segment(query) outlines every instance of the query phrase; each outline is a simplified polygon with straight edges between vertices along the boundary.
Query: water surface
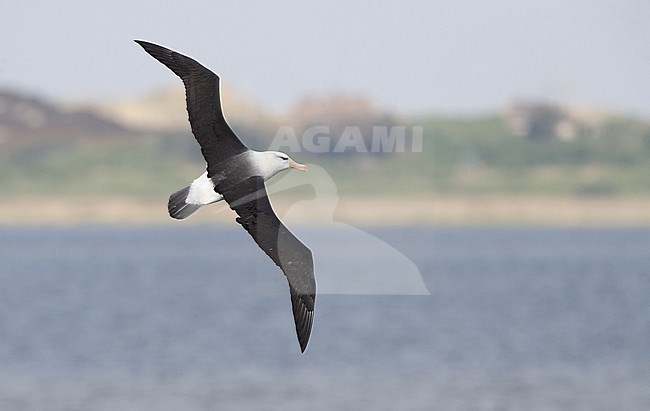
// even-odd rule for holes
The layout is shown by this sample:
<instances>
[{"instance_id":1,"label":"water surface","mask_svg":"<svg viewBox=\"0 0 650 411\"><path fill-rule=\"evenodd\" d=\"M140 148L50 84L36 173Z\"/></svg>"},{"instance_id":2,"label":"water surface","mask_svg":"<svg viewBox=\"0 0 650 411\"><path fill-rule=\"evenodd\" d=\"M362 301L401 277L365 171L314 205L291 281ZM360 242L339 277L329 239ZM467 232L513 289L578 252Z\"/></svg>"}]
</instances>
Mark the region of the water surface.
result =
<instances>
[{"instance_id":1,"label":"water surface","mask_svg":"<svg viewBox=\"0 0 650 411\"><path fill-rule=\"evenodd\" d=\"M281 273L240 229L234 228L153 227L0 228L0 409L24 410L333 409L504 409L513 410L572 409L650 409L650 230L618 229L401 228L364 230L402 254L418 269L431 295L322 294L318 296L315 326L307 352L301 356L294 331L286 282ZM312 246L319 265L344 274L350 271L350 258L333 258L338 254L367 253L345 239L344 231L302 228L304 235L317 240ZM380 279L398 270L394 266L373 264Z\"/></svg>"}]
</instances>

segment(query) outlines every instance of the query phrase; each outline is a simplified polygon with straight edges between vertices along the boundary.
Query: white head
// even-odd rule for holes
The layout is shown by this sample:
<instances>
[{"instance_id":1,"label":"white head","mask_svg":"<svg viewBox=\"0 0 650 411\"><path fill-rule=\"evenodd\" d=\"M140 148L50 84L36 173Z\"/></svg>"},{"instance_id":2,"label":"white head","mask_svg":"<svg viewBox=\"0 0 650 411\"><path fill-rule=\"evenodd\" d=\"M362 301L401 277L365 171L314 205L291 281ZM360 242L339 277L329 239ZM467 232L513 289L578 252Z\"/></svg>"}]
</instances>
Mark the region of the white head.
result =
<instances>
[{"instance_id":1,"label":"white head","mask_svg":"<svg viewBox=\"0 0 650 411\"><path fill-rule=\"evenodd\" d=\"M264 152L255 152L256 156L256 161L260 174L267 180L281 171L291 168L306 172L308 169L306 165L298 163L291 159L287 154L276 151L266 151Z\"/></svg>"}]
</instances>

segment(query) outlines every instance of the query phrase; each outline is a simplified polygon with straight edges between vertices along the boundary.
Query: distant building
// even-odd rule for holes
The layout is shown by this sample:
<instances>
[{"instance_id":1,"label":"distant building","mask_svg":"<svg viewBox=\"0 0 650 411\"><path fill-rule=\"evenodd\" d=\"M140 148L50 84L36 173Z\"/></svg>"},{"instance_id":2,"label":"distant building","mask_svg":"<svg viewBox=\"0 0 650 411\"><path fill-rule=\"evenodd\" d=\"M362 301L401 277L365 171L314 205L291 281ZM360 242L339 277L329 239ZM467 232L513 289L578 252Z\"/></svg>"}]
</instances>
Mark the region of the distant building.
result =
<instances>
[{"instance_id":1,"label":"distant building","mask_svg":"<svg viewBox=\"0 0 650 411\"><path fill-rule=\"evenodd\" d=\"M331 95L304 98L295 106L290 115L291 121L296 127L296 131L300 134L310 127L317 126L326 126L329 130L334 145L347 127L358 128L368 148L372 143L373 126L392 126L397 120L390 114L380 109L367 98L352 95L338 94L329 94Z\"/></svg>"},{"instance_id":2,"label":"distant building","mask_svg":"<svg viewBox=\"0 0 650 411\"><path fill-rule=\"evenodd\" d=\"M572 140L576 137L578 130L578 122L572 117L568 111L557 105L545 102L530 102L517 102L513 104L507 109L505 117L510 130L515 134L536 141L561 140L567 141Z\"/></svg>"}]
</instances>

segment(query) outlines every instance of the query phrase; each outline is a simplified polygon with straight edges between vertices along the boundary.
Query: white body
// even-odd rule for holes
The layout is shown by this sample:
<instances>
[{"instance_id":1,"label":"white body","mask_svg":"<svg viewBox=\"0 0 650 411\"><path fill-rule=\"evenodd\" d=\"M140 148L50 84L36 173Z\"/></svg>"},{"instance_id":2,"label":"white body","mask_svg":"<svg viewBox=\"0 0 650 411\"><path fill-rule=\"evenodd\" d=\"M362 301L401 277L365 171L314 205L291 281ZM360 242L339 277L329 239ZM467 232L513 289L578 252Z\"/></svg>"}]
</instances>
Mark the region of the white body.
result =
<instances>
[{"instance_id":1,"label":"white body","mask_svg":"<svg viewBox=\"0 0 650 411\"><path fill-rule=\"evenodd\" d=\"M179 219L184 219L202 206L223 200L223 196L219 193L215 191L215 183L208 177L207 171L192 182L191 185L171 195L168 207L171 217ZM241 154L240 161L244 161L250 165L249 170L254 175L261 176L266 181L281 171L292 167L304 171L308 170L306 166L293 162L286 154L274 151L259 152L251 150Z\"/></svg>"},{"instance_id":2,"label":"white body","mask_svg":"<svg viewBox=\"0 0 650 411\"><path fill-rule=\"evenodd\" d=\"M249 151L243 154L247 156L246 160L252 162L255 166L255 170L256 174L262 176L266 181L282 170L289 168L289 162L281 160L284 156L288 159L288 156L278 152L265 152ZM192 182L186 200L187 204L206 205L223 200L223 196L214 190L215 186L212 180L207 177L207 171Z\"/></svg>"}]
</instances>

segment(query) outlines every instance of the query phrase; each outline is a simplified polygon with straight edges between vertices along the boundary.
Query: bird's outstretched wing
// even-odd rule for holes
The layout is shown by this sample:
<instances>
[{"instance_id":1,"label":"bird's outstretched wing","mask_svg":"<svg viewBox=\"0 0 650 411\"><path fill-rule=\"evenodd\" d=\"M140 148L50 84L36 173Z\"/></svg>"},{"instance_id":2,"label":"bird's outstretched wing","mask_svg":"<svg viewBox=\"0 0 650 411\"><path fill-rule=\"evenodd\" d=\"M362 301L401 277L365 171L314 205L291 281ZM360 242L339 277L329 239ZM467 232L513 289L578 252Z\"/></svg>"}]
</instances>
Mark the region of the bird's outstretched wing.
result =
<instances>
[{"instance_id":1,"label":"bird's outstretched wing","mask_svg":"<svg viewBox=\"0 0 650 411\"><path fill-rule=\"evenodd\" d=\"M216 187L222 194L230 206L239 216L236 221L243 226L261 248L282 270L287 278L289 284L294 320L301 351L305 351L312 329L316 291L312 252L284 226L273 210L266 192L263 178L255 176L249 178L243 182L229 187Z\"/></svg>"},{"instance_id":2,"label":"bird's outstretched wing","mask_svg":"<svg viewBox=\"0 0 650 411\"><path fill-rule=\"evenodd\" d=\"M225 160L248 150L228 125L222 111L220 96L220 80L217 75L193 59L161 46L141 40L134 40L148 53L171 70L182 79L185 87L187 108L191 129L199 144L208 167L208 177L212 177L221 170L220 164Z\"/></svg>"}]
</instances>

